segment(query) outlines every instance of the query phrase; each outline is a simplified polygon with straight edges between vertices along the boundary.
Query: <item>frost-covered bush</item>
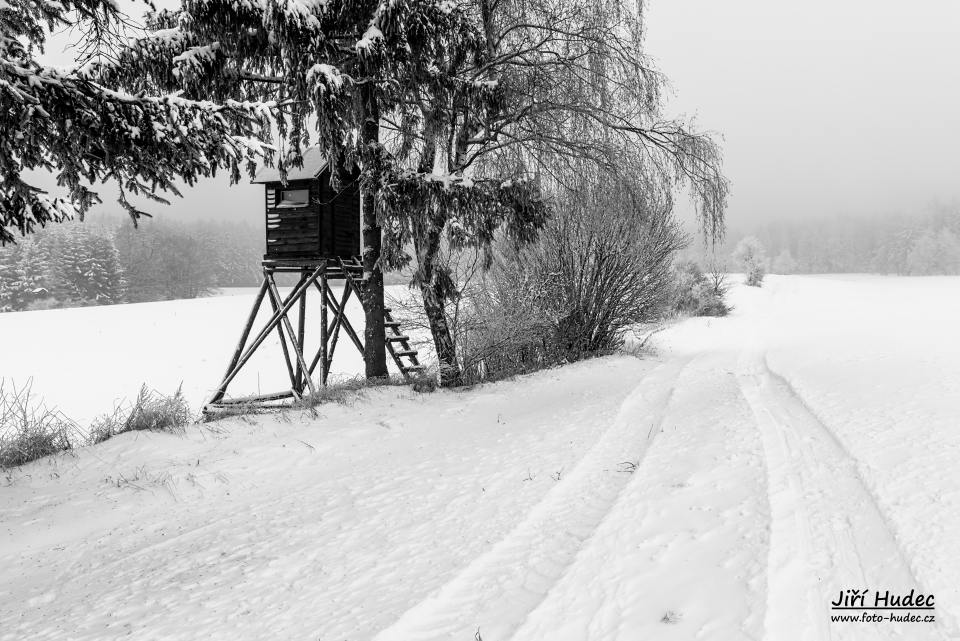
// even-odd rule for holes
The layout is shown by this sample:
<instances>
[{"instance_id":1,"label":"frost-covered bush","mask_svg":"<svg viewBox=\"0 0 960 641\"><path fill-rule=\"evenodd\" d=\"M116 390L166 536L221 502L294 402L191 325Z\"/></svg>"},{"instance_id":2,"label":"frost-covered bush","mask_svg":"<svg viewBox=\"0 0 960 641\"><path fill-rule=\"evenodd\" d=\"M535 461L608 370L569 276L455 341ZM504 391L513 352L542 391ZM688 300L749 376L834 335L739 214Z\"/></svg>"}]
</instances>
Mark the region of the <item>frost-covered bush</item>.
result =
<instances>
[{"instance_id":1,"label":"frost-covered bush","mask_svg":"<svg viewBox=\"0 0 960 641\"><path fill-rule=\"evenodd\" d=\"M7 468L25 464L47 456L72 449L75 441L81 438L78 426L72 421L57 410L48 408L33 397L30 382L21 387L0 379L0 468Z\"/></svg>"},{"instance_id":2,"label":"frost-covered bush","mask_svg":"<svg viewBox=\"0 0 960 641\"><path fill-rule=\"evenodd\" d=\"M760 241L754 236L749 236L742 239L735 248L733 255L734 260L743 267L746 274L746 285L760 287L765 276L767 267L767 258L766 253Z\"/></svg>"},{"instance_id":3,"label":"frost-covered bush","mask_svg":"<svg viewBox=\"0 0 960 641\"><path fill-rule=\"evenodd\" d=\"M136 399L128 406L119 406L113 413L104 415L98 418L90 428L90 442L99 443L119 434L132 431L181 431L192 419L191 411L179 387L173 395L168 396L151 390L143 385Z\"/></svg>"},{"instance_id":4,"label":"frost-covered bush","mask_svg":"<svg viewBox=\"0 0 960 641\"><path fill-rule=\"evenodd\" d=\"M674 269L675 277L673 305L674 312L695 316L724 316L728 314L730 309L725 300L727 290L726 275L718 268L706 274L696 262L691 260L685 260L677 263Z\"/></svg>"},{"instance_id":5,"label":"frost-covered bush","mask_svg":"<svg viewBox=\"0 0 960 641\"><path fill-rule=\"evenodd\" d=\"M613 177L593 176L567 194L536 242L521 251L501 246L494 266L475 287L464 290L465 308L458 335L465 371L472 370L471 377L483 379L537 369L615 350L623 344L624 336L633 326L660 318L669 308L673 293L672 259L686 241L664 204L652 201L637 183Z\"/></svg>"},{"instance_id":6,"label":"frost-covered bush","mask_svg":"<svg viewBox=\"0 0 960 641\"><path fill-rule=\"evenodd\" d=\"M542 276L527 267L528 263L516 252L507 250L506 255L501 254L493 268L478 282L464 290L456 330L456 339L465 381L469 383L499 379L552 366L564 358L556 338L557 327L550 317L549 285Z\"/></svg>"},{"instance_id":7,"label":"frost-covered bush","mask_svg":"<svg viewBox=\"0 0 960 641\"><path fill-rule=\"evenodd\" d=\"M772 266L773 273L780 274L795 274L798 268L798 265L789 249L783 249L774 260Z\"/></svg>"},{"instance_id":8,"label":"frost-covered bush","mask_svg":"<svg viewBox=\"0 0 960 641\"><path fill-rule=\"evenodd\" d=\"M668 204L656 200L641 184L622 177L592 176L575 185L544 230L538 242L522 254L506 255L510 269L519 270L542 309L539 320L551 326L553 347L569 360L621 347L625 333L633 326L660 318L669 304L673 284L672 263L676 253L687 242L673 219Z\"/></svg>"},{"instance_id":9,"label":"frost-covered bush","mask_svg":"<svg viewBox=\"0 0 960 641\"><path fill-rule=\"evenodd\" d=\"M499 379L548 367L561 361L563 356L555 347L554 326L548 319L544 283L521 266L522 259L511 248L501 247L491 268L486 272L478 268L478 256L471 252L446 253L444 259L446 268L456 275L459 284L458 295L446 308L446 317L455 345L462 385ZM429 324L419 300L419 292L412 291L406 297L390 297L389 305L404 327L417 328L423 335L430 336ZM415 387L425 387L425 381L414 381ZM423 349L428 341L421 340L417 347Z\"/></svg>"},{"instance_id":10,"label":"frost-covered bush","mask_svg":"<svg viewBox=\"0 0 960 641\"><path fill-rule=\"evenodd\" d=\"M534 241L519 247L504 240L493 248L492 262L485 270L482 250L445 249L444 266L458 290L444 310L464 384L497 379L615 350L623 344L625 334L638 324L654 321L669 312L674 292L673 258L687 241L671 215L668 199L657 200L655 191L646 188L641 177L612 176L583 173L555 195L555 213ZM390 307L402 314L404 324L430 329L421 310L409 302L391 301Z\"/></svg>"}]
</instances>

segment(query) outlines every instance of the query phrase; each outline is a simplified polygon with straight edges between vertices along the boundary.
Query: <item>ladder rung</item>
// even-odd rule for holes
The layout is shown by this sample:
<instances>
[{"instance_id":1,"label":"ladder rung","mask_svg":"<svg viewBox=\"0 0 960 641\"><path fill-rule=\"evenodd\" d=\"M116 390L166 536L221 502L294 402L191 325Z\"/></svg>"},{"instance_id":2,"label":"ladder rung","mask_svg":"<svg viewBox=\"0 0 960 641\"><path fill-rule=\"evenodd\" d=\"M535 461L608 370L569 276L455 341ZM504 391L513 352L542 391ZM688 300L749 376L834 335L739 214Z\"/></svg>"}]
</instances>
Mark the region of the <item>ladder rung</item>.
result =
<instances>
[{"instance_id":1,"label":"ladder rung","mask_svg":"<svg viewBox=\"0 0 960 641\"><path fill-rule=\"evenodd\" d=\"M386 339L387 341L398 342L404 342L409 340L409 336L403 335L398 335L396 336L387 336Z\"/></svg>"},{"instance_id":2,"label":"ladder rung","mask_svg":"<svg viewBox=\"0 0 960 641\"><path fill-rule=\"evenodd\" d=\"M419 352L416 350L400 350L394 352L394 355L399 357L404 356L416 356Z\"/></svg>"},{"instance_id":3,"label":"ladder rung","mask_svg":"<svg viewBox=\"0 0 960 641\"><path fill-rule=\"evenodd\" d=\"M384 324L387 327L400 327L402 323L395 321L385 321Z\"/></svg>"}]
</instances>

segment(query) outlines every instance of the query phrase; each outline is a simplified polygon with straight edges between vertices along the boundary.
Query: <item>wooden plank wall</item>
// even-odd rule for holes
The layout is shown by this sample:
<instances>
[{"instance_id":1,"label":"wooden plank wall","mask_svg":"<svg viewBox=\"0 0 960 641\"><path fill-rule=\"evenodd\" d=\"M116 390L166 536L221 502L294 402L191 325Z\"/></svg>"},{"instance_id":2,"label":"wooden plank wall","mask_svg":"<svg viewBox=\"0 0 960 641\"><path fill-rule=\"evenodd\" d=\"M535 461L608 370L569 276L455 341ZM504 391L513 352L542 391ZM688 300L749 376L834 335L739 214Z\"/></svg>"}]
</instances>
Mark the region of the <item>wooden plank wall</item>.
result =
<instances>
[{"instance_id":1,"label":"wooden plank wall","mask_svg":"<svg viewBox=\"0 0 960 641\"><path fill-rule=\"evenodd\" d=\"M282 187L281 183L268 183L265 190L266 226L266 256L273 258L316 258L321 252L320 242L321 238L321 208L317 202L320 196L318 181L297 181L288 184L287 189L299 189L310 188L311 205L304 207L275 209Z\"/></svg>"},{"instance_id":2,"label":"wooden plank wall","mask_svg":"<svg viewBox=\"0 0 960 641\"><path fill-rule=\"evenodd\" d=\"M285 189L299 189L310 188L311 204L307 207L276 209L282 187L281 183L268 183L265 187L266 231L266 257L271 258L309 259L332 257L349 258L360 255L361 240L360 221L360 211L361 201L358 181L344 182L340 193L335 193L329 186L329 174L325 171L318 179L310 181L291 181Z\"/></svg>"}]
</instances>

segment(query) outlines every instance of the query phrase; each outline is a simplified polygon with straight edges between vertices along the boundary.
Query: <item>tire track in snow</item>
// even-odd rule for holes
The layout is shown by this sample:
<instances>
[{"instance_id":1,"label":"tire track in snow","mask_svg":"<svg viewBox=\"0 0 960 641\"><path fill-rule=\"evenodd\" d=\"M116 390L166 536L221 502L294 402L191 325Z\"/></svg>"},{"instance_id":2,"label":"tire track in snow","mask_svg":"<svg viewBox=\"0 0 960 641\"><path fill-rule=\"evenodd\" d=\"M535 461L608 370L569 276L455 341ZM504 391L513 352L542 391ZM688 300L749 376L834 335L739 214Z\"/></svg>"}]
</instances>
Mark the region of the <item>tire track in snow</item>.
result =
<instances>
[{"instance_id":1,"label":"tire track in snow","mask_svg":"<svg viewBox=\"0 0 960 641\"><path fill-rule=\"evenodd\" d=\"M766 456L771 523L771 539L768 564L768 595L764 626L766 638L775 641L845 639L944 639L942 623L830 623L830 603L845 589L869 589L868 602L877 590L901 594L913 589L924 593L880 510L857 471L855 462L831 431L808 408L790 384L770 370L764 357L753 352L742 356L738 373L741 390L756 418Z\"/></svg>"},{"instance_id":2,"label":"tire track in snow","mask_svg":"<svg viewBox=\"0 0 960 641\"><path fill-rule=\"evenodd\" d=\"M376 641L428 641L472 639L479 627L485 641L506 640L544 598L574 560L583 543L592 535L632 476L617 465L628 461L638 466L649 444L659 430L674 390L674 383L690 359L677 359L659 366L624 400L614 421L582 459L507 536L470 563L437 591L404 613L396 622L375 637Z\"/></svg>"},{"instance_id":3,"label":"tire track in snow","mask_svg":"<svg viewBox=\"0 0 960 641\"><path fill-rule=\"evenodd\" d=\"M749 408L730 369L728 355L697 356L682 373L665 414L664 428L645 454L644 462L564 575L509 641L712 641L755 640L761 639L767 537L762 528L767 513L762 446Z\"/></svg>"}]
</instances>

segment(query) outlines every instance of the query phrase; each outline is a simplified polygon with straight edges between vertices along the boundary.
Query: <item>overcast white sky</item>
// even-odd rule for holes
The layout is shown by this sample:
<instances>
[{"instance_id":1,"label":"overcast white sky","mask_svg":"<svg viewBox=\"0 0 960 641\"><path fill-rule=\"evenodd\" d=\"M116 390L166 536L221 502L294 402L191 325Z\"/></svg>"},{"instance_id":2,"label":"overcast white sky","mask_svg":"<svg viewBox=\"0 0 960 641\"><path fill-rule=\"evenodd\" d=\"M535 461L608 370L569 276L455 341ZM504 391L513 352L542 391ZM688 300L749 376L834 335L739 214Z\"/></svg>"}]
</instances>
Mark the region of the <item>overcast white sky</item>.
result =
<instances>
[{"instance_id":1,"label":"overcast white sky","mask_svg":"<svg viewBox=\"0 0 960 641\"><path fill-rule=\"evenodd\" d=\"M728 220L733 226L768 218L918 211L934 202L960 199L960 0L808 0L800 3L781 0L647 0L648 51L672 81L673 91L666 113L693 116L700 127L722 135L726 172L733 184ZM244 185L227 189L224 182L204 183L168 208L153 206L159 215L238 216L255 221L261 214L260 188ZM104 209L117 209L108 200Z\"/></svg>"},{"instance_id":2,"label":"overcast white sky","mask_svg":"<svg viewBox=\"0 0 960 641\"><path fill-rule=\"evenodd\" d=\"M671 80L675 91L668 111L693 115L702 128L723 134L726 172L733 184L728 219L732 224L767 218L921 210L932 202L960 199L960 0L809 0L802 2L770 0L649 0L647 49Z\"/></svg>"}]
</instances>

